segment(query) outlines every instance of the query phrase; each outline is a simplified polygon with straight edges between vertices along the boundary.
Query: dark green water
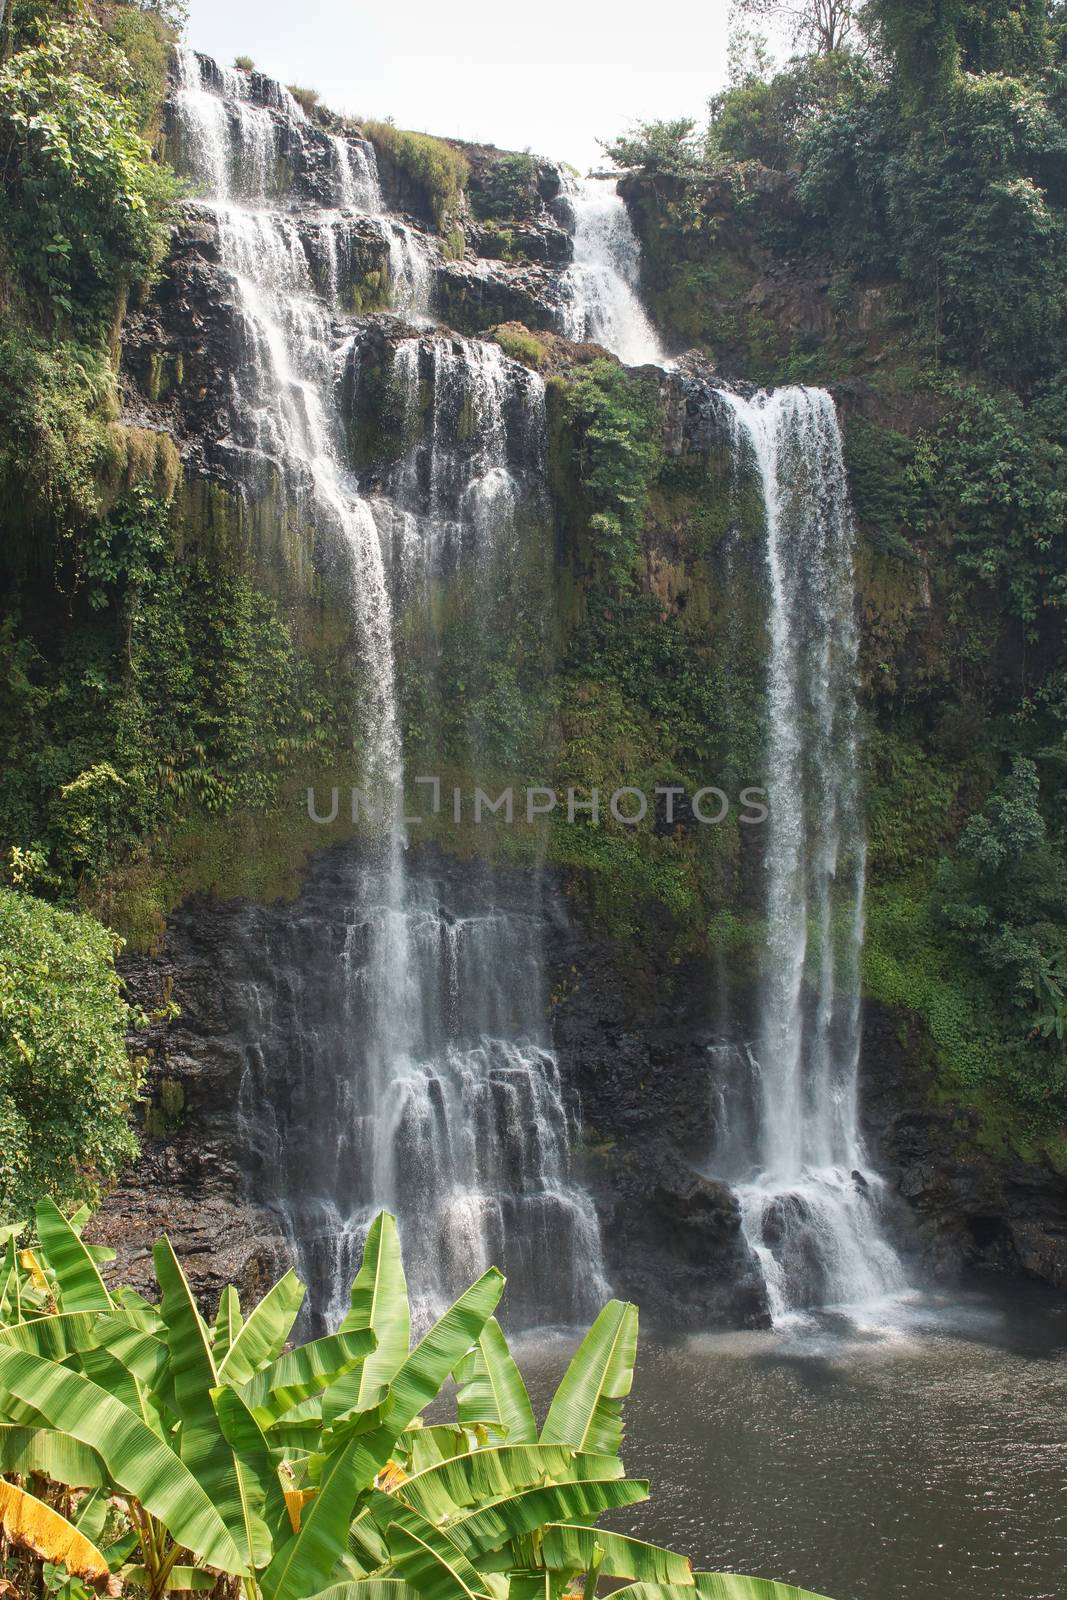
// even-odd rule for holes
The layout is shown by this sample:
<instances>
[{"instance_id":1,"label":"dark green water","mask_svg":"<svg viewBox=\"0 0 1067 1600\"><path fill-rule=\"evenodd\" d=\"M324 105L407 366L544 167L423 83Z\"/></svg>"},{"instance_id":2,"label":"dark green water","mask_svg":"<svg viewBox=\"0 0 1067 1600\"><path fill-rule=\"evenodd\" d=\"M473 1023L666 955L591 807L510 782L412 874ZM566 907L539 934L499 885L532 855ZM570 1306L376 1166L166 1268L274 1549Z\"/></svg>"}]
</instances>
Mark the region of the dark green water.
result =
<instances>
[{"instance_id":1,"label":"dark green water","mask_svg":"<svg viewBox=\"0 0 1067 1600\"><path fill-rule=\"evenodd\" d=\"M673 1344L644 1342L629 1406L624 1456L629 1475L651 1479L652 1501L613 1518L615 1528L687 1551L700 1568L751 1572L795 1583L839 1600L1067 1600L1067 1301L1018 1289L1009 1294L969 1293L950 1301L924 1298L864 1324L829 1318L785 1333L708 1335ZM573 1340L552 1338L522 1344L519 1358L540 1414Z\"/></svg>"}]
</instances>

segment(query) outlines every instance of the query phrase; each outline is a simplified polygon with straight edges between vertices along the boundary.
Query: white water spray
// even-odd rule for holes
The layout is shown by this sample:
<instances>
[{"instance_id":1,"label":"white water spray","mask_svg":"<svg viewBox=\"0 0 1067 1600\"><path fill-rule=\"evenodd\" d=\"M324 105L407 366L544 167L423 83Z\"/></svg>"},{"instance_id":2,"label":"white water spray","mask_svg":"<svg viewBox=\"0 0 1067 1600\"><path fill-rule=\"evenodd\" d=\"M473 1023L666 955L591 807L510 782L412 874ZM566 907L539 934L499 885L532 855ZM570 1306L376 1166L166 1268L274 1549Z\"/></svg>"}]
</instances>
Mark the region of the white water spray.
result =
<instances>
[{"instance_id":1,"label":"white water spray","mask_svg":"<svg viewBox=\"0 0 1067 1600\"><path fill-rule=\"evenodd\" d=\"M868 1170L857 1118L865 846L858 778L856 703L857 632L853 613L852 524L839 429L832 400L824 391L790 387L747 400L722 391L734 428L734 443L758 473L765 508L769 647L766 762L769 817L765 863L767 931L758 1041L749 1063L757 1077L754 1126L733 1139L728 1129L716 1157L750 1177L737 1184L746 1236L763 1265L772 1312L779 1319L798 1306L868 1302L903 1287L901 1267L878 1222L879 1177Z\"/></svg>"},{"instance_id":2,"label":"white water spray","mask_svg":"<svg viewBox=\"0 0 1067 1600\"><path fill-rule=\"evenodd\" d=\"M560 282L565 296L562 330L570 339L600 343L627 365L666 364L667 360L655 331L640 301L640 246L614 178L566 179L565 200L574 220L574 259Z\"/></svg>"}]
</instances>

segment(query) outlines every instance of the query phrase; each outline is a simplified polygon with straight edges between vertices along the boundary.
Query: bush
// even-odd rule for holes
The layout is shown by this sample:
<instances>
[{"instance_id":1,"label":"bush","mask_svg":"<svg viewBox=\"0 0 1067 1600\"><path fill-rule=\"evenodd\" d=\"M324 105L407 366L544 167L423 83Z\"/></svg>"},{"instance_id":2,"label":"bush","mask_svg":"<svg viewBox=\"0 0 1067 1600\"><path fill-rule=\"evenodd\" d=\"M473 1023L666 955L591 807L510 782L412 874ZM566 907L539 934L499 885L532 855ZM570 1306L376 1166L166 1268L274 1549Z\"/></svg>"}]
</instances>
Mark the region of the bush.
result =
<instances>
[{"instance_id":1,"label":"bush","mask_svg":"<svg viewBox=\"0 0 1067 1600\"><path fill-rule=\"evenodd\" d=\"M91 917L58 910L26 893L0 888L0 1218L17 1218L27 1210L38 1193L48 1192L64 1203L95 1196L138 1150L128 1122L130 1106L139 1089L139 1070L129 1061L124 1038L131 1017L115 969L116 939Z\"/></svg>"},{"instance_id":2,"label":"bush","mask_svg":"<svg viewBox=\"0 0 1067 1600\"><path fill-rule=\"evenodd\" d=\"M138 130L138 105L130 93L132 72L126 57L95 21L52 25L45 41L16 53L0 70L0 228L15 267L56 317L68 318L84 332L100 332L111 323L122 286L146 280L162 258L165 242L162 214L175 189L169 171L153 163L150 150Z\"/></svg>"},{"instance_id":3,"label":"bush","mask_svg":"<svg viewBox=\"0 0 1067 1600\"><path fill-rule=\"evenodd\" d=\"M427 135L401 130L387 122L370 121L364 124L363 131L379 152L384 152L407 177L425 190L438 226L455 207L464 189L469 173L469 165L463 153L441 140Z\"/></svg>"},{"instance_id":4,"label":"bush","mask_svg":"<svg viewBox=\"0 0 1067 1600\"><path fill-rule=\"evenodd\" d=\"M311 117L319 105L321 97L318 91L314 89L292 84L287 86L290 94L307 116Z\"/></svg>"},{"instance_id":5,"label":"bush","mask_svg":"<svg viewBox=\"0 0 1067 1600\"><path fill-rule=\"evenodd\" d=\"M492 336L509 357L537 370L543 368L548 358L548 352L545 344L521 323L506 323L498 326L492 332Z\"/></svg>"}]
</instances>

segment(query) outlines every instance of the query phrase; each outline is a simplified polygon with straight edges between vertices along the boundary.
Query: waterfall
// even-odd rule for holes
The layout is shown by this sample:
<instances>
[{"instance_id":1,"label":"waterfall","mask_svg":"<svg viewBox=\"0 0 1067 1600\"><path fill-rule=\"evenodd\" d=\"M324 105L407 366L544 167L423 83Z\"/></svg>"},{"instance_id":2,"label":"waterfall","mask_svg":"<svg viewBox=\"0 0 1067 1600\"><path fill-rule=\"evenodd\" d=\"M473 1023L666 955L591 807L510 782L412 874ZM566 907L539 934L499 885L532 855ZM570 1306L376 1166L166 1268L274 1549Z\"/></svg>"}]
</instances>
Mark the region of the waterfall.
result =
<instances>
[{"instance_id":1,"label":"waterfall","mask_svg":"<svg viewBox=\"0 0 1067 1600\"><path fill-rule=\"evenodd\" d=\"M563 205L573 222L574 257L561 282L564 299L561 330L572 340L598 342L627 365L666 364L666 357L640 299L640 246L614 178L566 179Z\"/></svg>"},{"instance_id":2,"label":"waterfall","mask_svg":"<svg viewBox=\"0 0 1067 1600\"><path fill-rule=\"evenodd\" d=\"M245 1161L263 1198L277 1208L323 1325L341 1315L367 1226L382 1205L397 1212L421 1321L440 1311L458 1289L492 1262L514 1270L519 1292L510 1312L528 1321L587 1316L605 1296L596 1212L570 1170L575 1121L547 1035L542 933L549 910L536 872L517 882L468 865L457 878L438 865L409 866L398 677L398 630L412 612L432 629L430 583L465 562L464 588L477 597L496 560L506 560L519 509L538 510L544 474L545 398L541 380L488 344L436 334L398 340L390 380L403 410L405 451L369 499L345 461L341 379L360 380L357 331L341 315L342 241L349 209L379 216L389 239L397 301L409 313L428 303L429 259L413 228L383 212L372 148L298 124L280 88L255 75L255 105L243 80L183 48L173 106L182 164L207 192L197 203L217 221L220 269L232 287L239 358L232 375L232 436L217 442L251 490L272 473L322 544L345 552L345 581L362 671L361 780L388 808L374 838L346 856L342 875L275 939L265 970L252 923L248 966L263 976L246 984L244 1028L250 1040L239 1106ZM298 143L326 190L327 205L279 189L279 172ZM309 247L329 265L315 273Z\"/></svg>"},{"instance_id":3,"label":"waterfall","mask_svg":"<svg viewBox=\"0 0 1067 1600\"><path fill-rule=\"evenodd\" d=\"M858 777L856 689L857 648L852 563L853 528L839 431L832 399L821 390L791 387L746 400L723 390L736 446L758 473L765 507L769 645L766 764L769 817L766 856L766 936L758 1037L740 1075L754 1092L752 1114L723 1127L715 1159L742 1180L737 1184L746 1235L763 1265L772 1311L779 1318L801 1305L868 1302L902 1287L901 1268L878 1223L880 1179L868 1170L857 1118L865 843Z\"/></svg>"}]
</instances>

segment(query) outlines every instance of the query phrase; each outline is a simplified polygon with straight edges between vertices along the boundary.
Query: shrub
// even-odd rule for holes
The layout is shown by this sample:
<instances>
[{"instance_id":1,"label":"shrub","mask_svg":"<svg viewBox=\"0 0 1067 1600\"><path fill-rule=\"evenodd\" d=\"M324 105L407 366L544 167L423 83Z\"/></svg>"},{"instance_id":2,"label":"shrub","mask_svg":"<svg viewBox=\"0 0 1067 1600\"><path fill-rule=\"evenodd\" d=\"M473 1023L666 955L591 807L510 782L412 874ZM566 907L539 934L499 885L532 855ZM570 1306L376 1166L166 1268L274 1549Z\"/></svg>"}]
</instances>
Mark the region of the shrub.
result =
<instances>
[{"instance_id":1,"label":"shrub","mask_svg":"<svg viewBox=\"0 0 1067 1600\"><path fill-rule=\"evenodd\" d=\"M521 323L507 323L500 325L493 330L493 338L509 357L537 370L541 369L547 362L548 354L545 344Z\"/></svg>"},{"instance_id":2,"label":"shrub","mask_svg":"<svg viewBox=\"0 0 1067 1600\"><path fill-rule=\"evenodd\" d=\"M401 130L388 122L371 121L364 124L364 132L379 152L384 152L409 179L424 189L438 225L455 208L464 189L469 173L469 164L463 153L441 140L428 135Z\"/></svg>"},{"instance_id":3,"label":"shrub","mask_svg":"<svg viewBox=\"0 0 1067 1600\"><path fill-rule=\"evenodd\" d=\"M240 71L247 72L251 72L255 70L255 64L252 58L244 54L235 56L233 64L234 68Z\"/></svg>"},{"instance_id":4,"label":"shrub","mask_svg":"<svg viewBox=\"0 0 1067 1600\"><path fill-rule=\"evenodd\" d=\"M17 52L0 70L0 227L15 266L57 316L69 318L84 331L100 331L110 323L122 285L146 280L161 259L165 244L162 215L175 189L169 171L155 164L139 129L135 100L127 98L132 75L128 60L96 22L53 24L44 42Z\"/></svg>"},{"instance_id":5,"label":"shrub","mask_svg":"<svg viewBox=\"0 0 1067 1600\"><path fill-rule=\"evenodd\" d=\"M293 84L287 86L289 92L307 116L311 116L319 105L321 96L317 90Z\"/></svg>"},{"instance_id":6,"label":"shrub","mask_svg":"<svg viewBox=\"0 0 1067 1600\"><path fill-rule=\"evenodd\" d=\"M138 1150L128 1122L130 1103L139 1090L139 1071L128 1059L124 1038L131 1018L114 965L117 943L113 935L91 917L59 910L26 893L0 888L0 1217L20 1216L38 1193L47 1191L66 1203L95 1195Z\"/></svg>"}]
</instances>

